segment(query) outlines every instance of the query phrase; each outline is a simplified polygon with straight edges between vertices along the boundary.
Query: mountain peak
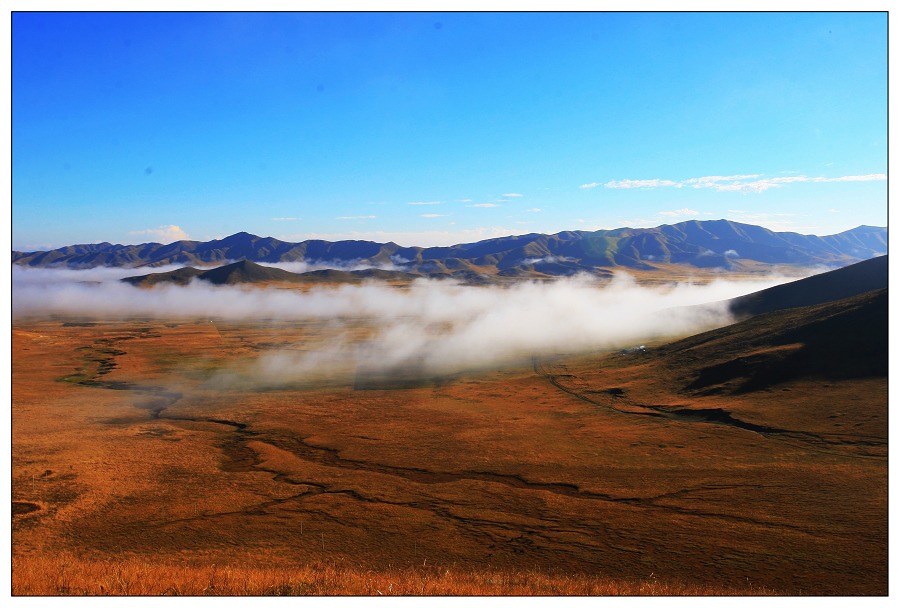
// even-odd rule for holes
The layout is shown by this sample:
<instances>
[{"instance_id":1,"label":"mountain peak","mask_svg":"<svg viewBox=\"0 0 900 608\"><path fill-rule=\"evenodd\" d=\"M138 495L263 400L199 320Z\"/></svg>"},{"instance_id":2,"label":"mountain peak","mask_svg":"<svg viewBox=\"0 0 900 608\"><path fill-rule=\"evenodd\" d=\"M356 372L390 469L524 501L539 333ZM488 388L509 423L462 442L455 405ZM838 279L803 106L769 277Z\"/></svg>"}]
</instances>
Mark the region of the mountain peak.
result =
<instances>
[{"instance_id":1,"label":"mountain peak","mask_svg":"<svg viewBox=\"0 0 900 608\"><path fill-rule=\"evenodd\" d=\"M224 238L217 242L224 243L248 243L252 241L261 238L245 231L241 231Z\"/></svg>"}]
</instances>

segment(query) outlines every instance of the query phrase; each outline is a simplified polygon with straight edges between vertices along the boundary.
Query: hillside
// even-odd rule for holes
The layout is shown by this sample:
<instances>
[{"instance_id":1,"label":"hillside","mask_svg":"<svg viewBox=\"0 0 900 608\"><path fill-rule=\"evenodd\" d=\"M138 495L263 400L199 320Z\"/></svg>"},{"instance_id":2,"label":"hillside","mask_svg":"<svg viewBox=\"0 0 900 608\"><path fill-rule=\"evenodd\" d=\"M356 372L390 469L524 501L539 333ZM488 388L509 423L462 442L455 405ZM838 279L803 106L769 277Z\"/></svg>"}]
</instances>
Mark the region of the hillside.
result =
<instances>
[{"instance_id":1,"label":"hillside","mask_svg":"<svg viewBox=\"0 0 900 608\"><path fill-rule=\"evenodd\" d=\"M185 285L195 278L204 273L204 271L191 267L185 267L173 271L158 273L154 273L123 278L121 281L134 285L147 287L161 283L169 283L181 285Z\"/></svg>"},{"instance_id":2,"label":"hillside","mask_svg":"<svg viewBox=\"0 0 900 608\"><path fill-rule=\"evenodd\" d=\"M391 266L401 271L429 276L444 275L531 277L564 276L582 271L606 276L613 267L651 270L660 265L678 264L690 268L740 269L746 264L786 264L804 266L823 265L842 266L887 253L887 228L865 226L824 237L785 232L777 233L761 227L724 220L691 221L651 228L586 231L566 231L550 235L536 233L490 239L445 247L402 247L396 244L354 240L333 242L314 240L292 243L242 232L210 242L180 241L169 244L114 245L109 243L75 245L48 251L12 252L14 264L35 267L62 266L82 268L101 266L134 267L157 267L167 265L209 266L235 260L270 263L300 261L340 264L363 263L373 266Z\"/></svg>"},{"instance_id":3,"label":"hillside","mask_svg":"<svg viewBox=\"0 0 900 608\"><path fill-rule=\"evenodd\" d=\"M216 285L255 284L275 282L302 283L336 282L345 283L357 283L369 279L392 280L409 280L417 276L406 273L373 269L355 271L321 270L304 273L295 273L243 260L205 271L191 267L187 267L168 272L154 273L123 278L122 281L137 286L147 287L159 284L170 284L185 285L195 279L209 282Z\"/></svg>"},{"instance_id":4,"label":"hillside","mask_svg":"<svg viewBox=\"0 0 900 608\"><path fill-rule=\"evenodd\" d=\"M652 355L684 379L684 389L689 392L714 393L746 392L801 378L840 379L887 375L888 316L887 299L888 277L888 255L876 258L753 293L729 301L730 310L743 321L722 328L692 336L656 349Z\"/></svg>"},{"instance_id":5,"label":"hillside","mask_svg":"<svg viewBox=\"0 0 900 608\"><path fill-rule=\"evenodd\" d=\"M786 382L800 379L839 380L853 378L886 377L888 369L888 297L886 288L827 303L766 313L726 327L692 336L656 349L652 355L655 360L681 377L684 392L703 394L737 394L764 389Z\"/></svg>"},{"instance_id":6,"label":"hillside","mask_svg":"<svg viewBox=\"0 0 900 608\"><path fill-rule=\"evenodd\" d=\"M738 317L743 317L792 308L815 305L850 297L877 289L888 288L888 256L884 255L842 268L809 277L734 299L730 303L730 311Z\"/></svg>"}]
</instances>

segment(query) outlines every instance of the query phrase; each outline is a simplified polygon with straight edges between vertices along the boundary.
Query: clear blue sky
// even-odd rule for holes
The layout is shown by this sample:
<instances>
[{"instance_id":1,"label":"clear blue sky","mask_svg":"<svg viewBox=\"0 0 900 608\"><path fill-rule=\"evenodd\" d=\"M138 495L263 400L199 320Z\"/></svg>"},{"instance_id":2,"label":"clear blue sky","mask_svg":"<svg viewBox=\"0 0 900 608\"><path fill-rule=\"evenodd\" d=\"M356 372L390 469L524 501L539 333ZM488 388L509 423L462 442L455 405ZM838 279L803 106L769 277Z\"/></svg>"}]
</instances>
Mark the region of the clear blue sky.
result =
<instances>
[{"instance_id":1,"label":"clear blue sky","mask_svg":"<svg viewBox=\"0 0 900 608\"><path fill-rule=\"evenodd\" d=\"M12 246L20 250L93 242L135 243L223 237L241 230L288 240L357 238L413 245L450 244L509 234L654 225L692 219L729 219L803 233L830 234L864 224L887 225L887 18L885 13L380 13L19 13L12 16Z\"/></svg>"}]
</instances>

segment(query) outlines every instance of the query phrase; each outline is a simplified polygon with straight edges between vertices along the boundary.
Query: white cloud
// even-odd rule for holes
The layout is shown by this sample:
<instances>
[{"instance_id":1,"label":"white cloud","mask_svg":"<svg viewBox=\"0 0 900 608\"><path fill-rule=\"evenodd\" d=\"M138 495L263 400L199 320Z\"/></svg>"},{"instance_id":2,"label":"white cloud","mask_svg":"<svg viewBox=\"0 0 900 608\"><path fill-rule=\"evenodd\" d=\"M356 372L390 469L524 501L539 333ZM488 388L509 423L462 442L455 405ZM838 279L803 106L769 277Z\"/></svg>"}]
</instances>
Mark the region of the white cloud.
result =
<instances>
[{"instance_id":1,"label":"white cloud","mask_svg":"<svg viewBox=\"0 0 900 608\"><path fill-rule=\"evenodd\" d=\"M46 243L34 244L36 243L18 244L12 244L12 250L17 251L29 252L34 251L49 251L64 246L52 243ZM95 241L96 244L102 241Z\"/></svg>"},{"instance_id":2,"label":"white cloud","mask_svg":"<svg viewBox=\"0 0 900 608\"><path fill-rule=\"evenodd\" d=\"M461 199L456 202L467 203L473 202L472 201L473 199L465 198L467 199Z\"/></svg>"},{"instance_id":3,"label":"white cloud","mask_svg":"<svg viewBox=\"0 0 900 608\"><path fill-rule=\"evenodd\" d=\"M598 182L591 182L593 183L588 183L578 186L582 189L589 189L594 188L600 185Z\"/></svg>"},{"instance_id":4,"label":"white cloud","mask_svg":"<svg viewBox=\"0 0 900 608\"><path fill-rule=\"evenodd\" d=\"M534 258L527 258L522 261L523 264L530 264L545 263L554 264L564 262L574 262L578 261L574 258L563 256L548 255L540 258L532 257Z\"/></svg>"},{"instance_id":5,"label":"white cloud","mask_svg":"<svg viewBox=\"0 0 900 608\"><path fill-rule=\"evenodd\" d=\"M410 202L407 204L412 205L438 205L443 203L440 201L431 201L429 202Z\"/></svg>"},{"instance_id":6,"label":"white cloud","mask_svg":"<svg viewBox=\"0 0 900 608\"><path fill-rule=\"evenodd\" d=\"M447 217L447 214L428 213L426 214L421 214L421 217L426 218L430 218Z\"/></svg>"},{"instance_id":7,"label":"white cloud","mask_svg":"<svg viewBox=\"0 0 900 608\"><path fill-rule=\"evenodd\" d=\"M681 187L680 183L669 180L658 179L644 180L628 180L612 181L608 182L603 186L607 188L620 189L643 188L670 187Z\"/></svg>"},{"instance_id":8,"label":"white cloud","mask_svg":"<svg viewBox=\"0 0 900 608\"><path fill-rule=\"evenodd\" d=\"M872 174L853 176L846 176L835 178L814 178L813 181L820 182L834 182L857 181L883 181L887 179L887 174L879 173L877 174Z\"/></svg>"},{"instance_id":9,"label":"white cloud","mask_svg":"<svg viewBox=\"0 0 900 608\"><path fill-rule=\"evenodd\" d=\"M537 213L543 211L539 208L533 208L531 209L524 210L527 212L530 213Z\"/></svg>"},{"instance_id":10,"label":"white cloud","mask_svg":"<svg viewBox=\"0 0 900 608\"><path fill-rule=\"evenodd\" d=\"M802 175L768 178L746 183L739 181L729 184L717 184L713 187L718 191L736 191L745 193L750 192L760 193L772 188L778 188L785 184L810 182L815 183L826 183L872 181L882 181L887 179L886 174L869 174L854 176L844 176L832 178L822 177L810 177Z\"/></svg>"},{"instance_id":11,"label":"white cloud","mask_svg":"<svg viewBox=\"0 0 900 608\"><path fill-rule=\"evenodd\" d=\"M805 176L790 176L788 177L779 177L764 179L746 183L743 183L739 181L732 184L717 185L716 190L721 191L755 192L759 193L772 188L777 188L784 184L812 181Z\"/></svg>"},{"instance_id":12,"label":"white cloud","mask_svg":"<svg viewBox=\"0 0 900 608\"><path fill-rule=\"evenodd\" d=\"M209 378L211 384L241 382L269 385L326 377L348 383L366 374L420 373L426 375L451 373L528 360L535 354L619 348L658 338L692 333L731 321L723 304L704 309L694 305L721 301L782 282L716 281L706 285L640 286L625 274L602 286L584 276L544 283L523 282L509 287L467 287L448 281L417 281L402 291L384 284L313 288L309 291L223 287L197 281L185 287L166 285L143 290L110 278L98 284L84 282L84 271L53 271L13 267L12 309L14 317L56 314L69 314L94 318L127 318L134 315L158 318L266 319L267 323L298 320L314 321L327 329L327 341L311 347L310 339L268 352ZM358 328L361 322L372 330L361 340Z\"/></svg>"},{"instance_id":13,"label":"white cloud","mask_svg":"<svg viewBox=\"0 0 900 608\"><path fill-rule=\"evenodd\" d=\"M317 232L308 232L277 235L278 239L290 242L298 242L306 240L324 240L328 241L353 240L364 240L382 243L393 242L403 246L429 247L434 246L448 246L463 243L473 243L482 240L519 234L516 229L504 227L480 227L471 229L446 230L406 231L383 231L379 230L365 231Z\"/></svg>"},{"instance_id":14,"label":"white cloud","mask_svg":"<svg viewBox=\"0 0 900 608\"><path fill-rule=\"evenodd\" d=\"M729 191L734 191L744 193L754 192L755 193L761 193L773 187L779 187L779 184L762 180L757 182L745 183L721 184L714 187L716 191L722 192Z\"/></svg>"},{"instance_id":15,"label":"white cloud","mask_svg":"<svg viewBox=\"0 0 900 608\"><path fill-rule=\"evenodd\" d=\"M694 188L717 188L721 182L735 182L740 180L753 179L759 177L759 174L749 174L745 175L721 176L707 176L696 178L691 178L682 182L687 185L690 185Z\"/></svg>"},{"instance_id":16,"label":"white cloud","mask_svg":"<svg viewBox=\"0 0 900 608\"><path fill-rule=\"evenodd\" d=\"M189 235L177 225L170 225L166 226L160 226L159 228L135 231L130 231L129 235L150 235L159 239L163 243L169 243L181 240L190 240Z\"/></svg>"},{"instance_id":17,"label":"white cloud","mask_svg":"<svg viewBox=\"0 0 900 608\"><path fill-rule=\"evenodd\" d=\"M378 216L372 215L366 216L341 216L334 218L340 220L357 220L374 219Z\"/></svg>"},{"instance_id":18,"label":"white cloud","mask_svg":"<svg viewBox=\"0 0 900 608\"><path fill-rule=\"evenodd\" d=\"M500 207L501 205L494 203L480 203L482 204L477 204L467 205L467 207L478 208L489 208Z\"/></svg>"},{"instance_id":19,"label":"white cloud","mask_svg":"<svg viewBox=\"0 0 900 608\"><path fill-rule=\"evenodd\" d=\"M518 193L507 193L502 195L502 196L512 198L519 197L523 197L523 195Z\"/></svg>"},{"instance_id":20,"label":"white cloud","mask_svg":"<svg viewBox=\"0 0 900 608\"><path fill-rule=\"evenodd\" d=\"M885 173L844 176L831 178L825 177L810 177L803 175L786 176L758 179L761 174L748 174L725 176L706 176L677 181L661 179L639 180L623 180L606 182L603 187L618 189L670 187L680 188L686 186L698 189L713 189L719 192L761 193L773 188L778 188L786 184L807 182L816 183L825 183L871 181L882 181L888 179ZM582 185L581 189L595 187L596 183Z\"/></svg>"},{"instance_id":21,"label":"white cloud","mask_svg":"<svg viewBox=\"0 0 900 608\"><path fill-rule=\"evenodd\" d=\"M701 214L699 213L701 212L687 208L682 208L682 209L671 211L661 211L657 214L669 217L696 216Z\"/></svg>"},{"instance_id":22,"label":"white cloud","mask_svg":"<svg viewBox=\"0 0 900 608\"><path fill-rule=\"evenodd\" d=\"M296 221L301 219L302 218L294 217L274 217L276 218L271 218L272 221Z\"/></svg>"}]
</instances>

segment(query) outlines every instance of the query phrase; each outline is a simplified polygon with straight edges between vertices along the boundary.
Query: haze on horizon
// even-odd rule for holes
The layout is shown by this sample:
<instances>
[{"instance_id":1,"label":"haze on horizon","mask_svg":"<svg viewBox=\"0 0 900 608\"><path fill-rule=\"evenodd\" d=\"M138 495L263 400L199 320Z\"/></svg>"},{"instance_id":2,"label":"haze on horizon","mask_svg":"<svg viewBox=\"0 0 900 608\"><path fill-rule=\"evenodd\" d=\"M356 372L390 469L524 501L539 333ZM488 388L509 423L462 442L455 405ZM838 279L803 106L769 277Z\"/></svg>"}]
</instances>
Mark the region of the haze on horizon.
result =
<instances>
[{"instance_id":1,"label":"haze on horizon","mask_svg":"<svg viewBox=\"0 0 900 608\"><path fill-rule=\"evenodd\" d=\"M411 246L448 245L516 234L654 226L691 219L725 219L806 234L831 235L861 225L887 226L887 13L98 13L12 13L12 249L32 250L103 241L127 244L191 239L205 241L243 231L288 241L362 239Z\"/></svg>"}]
</instances>

